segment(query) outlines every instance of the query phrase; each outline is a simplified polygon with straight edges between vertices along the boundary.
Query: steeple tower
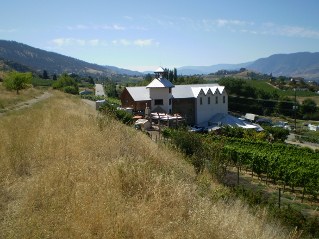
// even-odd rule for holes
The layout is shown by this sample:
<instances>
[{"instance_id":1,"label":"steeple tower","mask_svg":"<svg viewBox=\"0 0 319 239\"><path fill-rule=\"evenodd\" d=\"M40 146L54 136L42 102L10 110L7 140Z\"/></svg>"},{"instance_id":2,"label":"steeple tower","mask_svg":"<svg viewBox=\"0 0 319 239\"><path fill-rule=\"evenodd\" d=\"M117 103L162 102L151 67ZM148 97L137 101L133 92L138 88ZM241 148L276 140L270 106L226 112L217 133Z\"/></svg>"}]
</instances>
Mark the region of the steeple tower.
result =
<instances>
[{"instance_id":1,"label":"steeple tower","mask_svg":"<svg viewBox=\"0 0 319 239\"><path fill-rule=\"evenodd\" d=\"M149 89L149 91L151 102L151 111L154 112L172 113L172 88L175 87L170 81L165 78L165 70L161 67L159 67L155 72L154 70L155 75L155 79L148 85L145 87Z\"/></svg>"}]
</instances>

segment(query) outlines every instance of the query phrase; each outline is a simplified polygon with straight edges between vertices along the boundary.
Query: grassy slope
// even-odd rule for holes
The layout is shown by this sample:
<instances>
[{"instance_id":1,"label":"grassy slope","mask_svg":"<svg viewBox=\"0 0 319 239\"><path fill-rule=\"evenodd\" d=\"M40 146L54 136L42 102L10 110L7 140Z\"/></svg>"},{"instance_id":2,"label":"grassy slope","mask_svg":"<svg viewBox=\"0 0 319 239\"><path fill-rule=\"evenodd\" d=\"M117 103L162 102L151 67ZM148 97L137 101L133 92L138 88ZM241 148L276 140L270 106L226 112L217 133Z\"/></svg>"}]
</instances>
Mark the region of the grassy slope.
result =
<instances>
[{"instance_id":1,"label":"grassy slope","mask_svg":"<svg viewBox=\"0 0 319 239\"><path fill-rule=\"evenodd\" d=\"M177 153L161 147L153 142L146 136L107 118L97 115L95 111L74 97L55 92L53 97L35 105L30 109L22 110L0 118L0 133L2 142L0 148L0 238L255 238L287 238L286 232L278 226L266 222L265 212L259 212L255 216L239 201L226 202L219 200L211 200L196 178L192 167ZM215 199L224 189L219 185L210 185L206 179L205 186L209 185L216 194ZM203 196L198 196L200 190Z\"/></svg>"},{"instance_id":2,"label":"grassy slope","mask_svg":"<svg viewBox=\"0 0 319 239\"><path fill-rule=\"evenodd\" d=\"M31 87L27 89L21 90L19 95L17 95L15 91L9 91L5 89L2 82L0 82L0 112L2 111L6 111L3 109L7 108L11 108L10 107L15 105L20 102L26 101L35 97L42 94L43 92L42 90Z\"/></svg>"}]
</instances>

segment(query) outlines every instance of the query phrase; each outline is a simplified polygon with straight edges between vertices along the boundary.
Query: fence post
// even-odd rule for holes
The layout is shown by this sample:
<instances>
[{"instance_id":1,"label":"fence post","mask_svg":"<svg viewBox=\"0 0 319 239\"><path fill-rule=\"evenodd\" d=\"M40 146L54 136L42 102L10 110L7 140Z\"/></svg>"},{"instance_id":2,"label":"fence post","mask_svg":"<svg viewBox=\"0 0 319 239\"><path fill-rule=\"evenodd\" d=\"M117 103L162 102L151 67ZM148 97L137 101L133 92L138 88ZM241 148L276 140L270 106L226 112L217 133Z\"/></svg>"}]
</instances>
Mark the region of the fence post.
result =
<instances>
[{"instance_id":1,"label":"fence post","mask_svg":"<svg viewBox=\"0 0 319 239\"><path fill-rule=\"evenodd\" d=\"M239 166L237 166L237 185L239 185L239 179L240 181L239 172Z\"/></svg>"},{"instance_id":2,"label":"fence post","mask_svg":"<svg viewBox=\"0 0 319 239\"><path fill-rule=\"evenodd\" d=\"M281 188L278 188L278 205L280 209L281 206Z\"/></svg>"}]
</instances>

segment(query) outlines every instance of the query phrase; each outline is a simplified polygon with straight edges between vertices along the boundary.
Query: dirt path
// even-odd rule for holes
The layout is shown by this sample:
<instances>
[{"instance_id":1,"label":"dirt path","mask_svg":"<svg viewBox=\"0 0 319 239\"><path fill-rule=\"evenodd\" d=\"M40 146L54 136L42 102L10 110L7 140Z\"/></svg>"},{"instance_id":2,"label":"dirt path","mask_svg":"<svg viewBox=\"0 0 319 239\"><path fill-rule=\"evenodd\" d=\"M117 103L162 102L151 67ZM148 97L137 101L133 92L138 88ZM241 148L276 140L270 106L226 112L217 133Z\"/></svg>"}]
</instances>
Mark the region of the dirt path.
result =
<instances>
[{"instance_id":1,"label":"dirt path","mask_svg":"<svg viewBox=\"0 0 319 239\"><path fill-rule=\"evenodd\" d=\"M104 88L102 84L95 84L95 95L98 96L105 96Z\"/></svg>"},{"instance_id":2,"label":"dirt path","mask_svg":"<svg viewBox=\"0 0 319 239\"><path fill-rule=\"evenodd\" d=\"M86 99L82 99L82 101L90 106L95 109L96 107L96 103L97 102Z\"/></svg>"},{"instance_id":3,"label":"dirt path","mask_svg":"<svg viewBox=\"0 0 319 239\"><path fill-rule=\"evenodd\" d=\"M289 135L286 141L285 142L289 144L297 145L302 147L306 147L310 148L314 150L319 150L319 144L309 143L311 142L303 142L303 143L296 141L296 139L295 134L289 134Z\"/></svg>"},{"instance_id":4,"label":"dirt path","mask_svg":"<svg viewBox=\"0 0 319 239\"><path fill-rule=\"evenodd\" d=\"M4 112L0 113L0 117L4 115L8 112L15 111L30 107L36 103L41 101L47 99L52 96L52 93L46 91L41 95L27 101L24 101L17 104L4 109Z\"/></svg>"}]
</instances>

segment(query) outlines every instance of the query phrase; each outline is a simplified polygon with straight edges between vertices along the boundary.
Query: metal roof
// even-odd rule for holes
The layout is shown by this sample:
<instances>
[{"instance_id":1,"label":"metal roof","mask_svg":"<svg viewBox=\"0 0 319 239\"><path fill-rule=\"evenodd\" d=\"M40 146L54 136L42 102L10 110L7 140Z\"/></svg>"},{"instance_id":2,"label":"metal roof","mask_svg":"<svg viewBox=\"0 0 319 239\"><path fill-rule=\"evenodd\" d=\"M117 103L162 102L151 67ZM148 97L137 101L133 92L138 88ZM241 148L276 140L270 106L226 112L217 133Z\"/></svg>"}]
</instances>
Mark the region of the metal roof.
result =
<instances>
[{"instance_id":1,"label":"metal roof","mask_svg":"<svg viewBox=\"0 0 319 239\"><path fill-rule=\"evenodd\" d=\"M155 71L153 72L155 73L163 73L166 71L161 67L160 67Z\"/></svg>"},{"instance_id":2,"label":"metal roof","mask_svg":"<svg viewBox=\"0 0 319 239\"><path fill-rule=\"evenodd\" d=\"M140 87L126 87L126 88L134 100L135 101L142 101L151 100L149 94L149 90L144 86Z\"/></svg>"},{"instance_id":3,"label":"metal roof","mask_svg":"<svg viewBox=\"0 0 319 239\"><path fill-rule=\"evenodd\" d=\"M173 88L172 89L172 94L173 98L179 99L182 98L197 98L199 94L201 91L206 95L210 90L212 94L220 93L221 94L224 92L225 88L224 86L221 86L217 84L195 84L193 85L177 85ZM146 88L145 86L139 87L126 87L126 88L132 97L135 101L142 101L151 100L150 98L149 91L149 87L152 82L153 82L157 84L157 82L152 81Z\"/></svg>"},{"instance_id":4,"label":"metal roof","mask_svg":"<svg viewBox=\"0 0 319 239\"><path fill-rule=\"evenodd\" d=\"M217 93L222 94L224 91L225 87L217 84L196 84L192 85L176 85L175 88L172 89L172 94L174 98L197 98L199 94L202 91L206 96L208 92L212 92L210 93L215 94Z\"/></svg>"},{"instance_id":5,"label":"metal roof","mask_svg":"<svg viewBox=\"0 0 319 239\"><path fill-rule=\"evenodd\" d=\"M147 88L173 88L174 86L170 81L165 78L159 77L161 78L154 79L150 84L145 87Z\"/></svg>"}]
</instances>

